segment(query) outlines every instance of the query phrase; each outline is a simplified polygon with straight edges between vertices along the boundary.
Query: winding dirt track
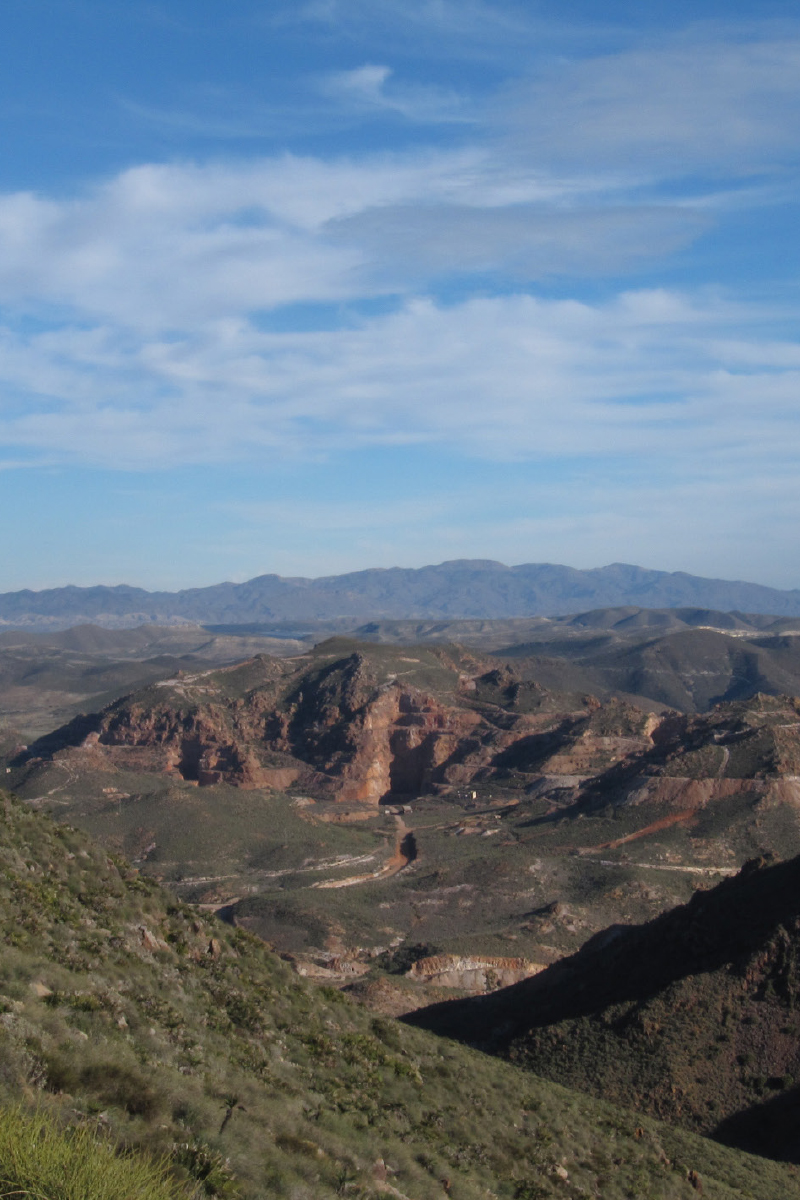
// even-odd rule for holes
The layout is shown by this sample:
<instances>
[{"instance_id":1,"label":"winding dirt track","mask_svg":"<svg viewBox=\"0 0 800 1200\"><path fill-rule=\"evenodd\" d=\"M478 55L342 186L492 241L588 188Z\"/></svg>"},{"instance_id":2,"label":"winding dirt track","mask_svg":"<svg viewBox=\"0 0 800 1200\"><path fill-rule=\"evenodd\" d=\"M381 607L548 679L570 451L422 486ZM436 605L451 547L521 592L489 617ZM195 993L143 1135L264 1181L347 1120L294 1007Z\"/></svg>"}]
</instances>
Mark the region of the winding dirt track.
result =
<instances>
[{"instance_id":1,"label":"winding dirt track","mask_svg":"<svg viewBox=\"0 0 800 1200\"><path fill-rule=\"evenodd\" d=\"M316 889L338 889L389 878L396 875L417 858L417 847L415 833L405 825L401 817L395 817L397 837L393 854L378 871L344 878L345 879L321 881L310 886Z\"/></svg>"},{"instance_id":2,"label":"winding dirt track","mask_svg":"<svg viewBox=\"0 0 800 1200\"><path fill-rule=\"evenodd\" d=\"M651 870L684 873L705 877L722 876L728 877L738 874L740 867L720 866L704 867L687 865L614 860L605 860L598 858L586 858L585 861L608 867L621 868L637 867Z\"/></svg>"}]
</instances>

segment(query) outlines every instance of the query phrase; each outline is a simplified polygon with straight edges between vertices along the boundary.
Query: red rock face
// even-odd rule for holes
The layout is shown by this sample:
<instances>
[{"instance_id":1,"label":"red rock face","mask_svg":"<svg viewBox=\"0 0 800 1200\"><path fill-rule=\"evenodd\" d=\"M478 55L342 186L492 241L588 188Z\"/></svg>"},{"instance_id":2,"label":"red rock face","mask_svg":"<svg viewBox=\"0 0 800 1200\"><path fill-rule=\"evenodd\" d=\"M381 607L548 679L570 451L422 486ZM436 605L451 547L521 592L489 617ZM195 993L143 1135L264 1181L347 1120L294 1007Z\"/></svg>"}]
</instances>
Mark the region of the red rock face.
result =
<instances>
[{"instance_id":1,"label":"red rock face","mask_svg":"<svg viewBox=\"0 0 800 1200\"><path fill-rule=\"evenodd\" d=\"M130 770L159 771L204 786L224 782L245 788L263 787L281 789L289 786L302 774L302 764L266 765L257 753L263 742L263 713L257 702L249 711L234 713L219 706L209 706L204 712L188 714L167 707L154 711L133 705L106 716L97 735L90 735L97 746L116 765Z\"/></svg>"},{"instance_id":2,"label":"red rock face","mask_svg":"<svg viewBox=\"0 0 800 1200\"><path fill-rule=\"evenodd\" d=\"M357 654L336 679L335 689L324 679L312 688L307 683L288 696L257 690L244 698L226 699L216 695L206 701L183 706L165 689L163 702L120 701L100 717L99 728L83 742L110 765L130 770L163 772L204 787L222 782L245 788L285 788L295 783L351 803L376 803L387 796L408 797L470 783L481 773L492 772L494 760L509 748L562 722L564 716L497 713L472 708L461 679L450 704L416 687L394 681L377 685Z\"/></svg>"},{"instance_id":3,"label":"red rock face","mask_svg":"<svg viewBox=\"0 0 800 1200\"><path fill-rule=\"evenodd\" d=\"M393 684L372 702L366 705L361 719L350 731L353 749L352 757L343 767L336 787L338 798L343 800L377 802L386 795L417 796L444 780L443 768L464 738L482 722L479 714L473 711L445 707L429 695Z\"/></svg>"},{"instance_id":4,"label":"red rock face","mask_svg":"<svg viewBox=\"0 0 800 1200\"><path fill-rule=\"evenodd\" d=\"M684 814L747 788L768 804L777 793L762 782L782 779L787 799L797 804L800 769L800 704L766 697L722 707L702 717L652 716L615 699L603 704L591 697L558 696L516 678L508 667L490 669L476 660L474 677L463 674L463 660L425 663L426 677L437 679L437 692L402 678L357 650L339 658L333 654L281 665L258 659L204 675L180 677L116 703L100 714L87 738L87 718L64 730L58 755L89 754L94 766L169 774L202 787L220 783L246 788L298 788L353 804L376 804L386 797L403 798L470 787L495 780L513 788L546 795L555 788L561 804L568 799L588 805L653 803ZM392 666L418 662L418 658L402 658Z\"/></svg>"}]
</instances>

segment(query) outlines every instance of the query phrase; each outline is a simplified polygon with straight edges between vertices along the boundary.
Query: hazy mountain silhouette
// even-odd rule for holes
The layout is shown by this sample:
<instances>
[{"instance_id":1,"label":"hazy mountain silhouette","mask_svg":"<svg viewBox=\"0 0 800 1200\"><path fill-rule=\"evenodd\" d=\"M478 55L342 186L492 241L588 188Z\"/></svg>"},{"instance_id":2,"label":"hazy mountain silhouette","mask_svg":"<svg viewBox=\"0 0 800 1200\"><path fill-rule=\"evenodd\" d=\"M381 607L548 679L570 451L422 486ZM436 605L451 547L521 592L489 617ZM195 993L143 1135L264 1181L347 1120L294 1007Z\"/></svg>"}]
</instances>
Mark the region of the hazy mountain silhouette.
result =
<instances>
[{"instance_id":1,"label":"hazy mountain silhouette","mask_svg":"<svg viewBox=\"0 0 800 1200\"><path fill-rule=\"evenodd\" d=\"M656 608L690 607L800 617L800 589L784 591L752 583L706 579L681 572L669 573L620 563L584 571L554 564L525 564L511 567L489 560L456 560L417 569L376 569L315 579L263 575L242 584L226 583L168 593L127 586L65 587L36 592L27 590L0 595L0 622L15 627L56 628L85 621L113 626L182 621L222 624L380 618L509 618L539 614L556 615L622 605Z\"/></svg>"}]
</instances>

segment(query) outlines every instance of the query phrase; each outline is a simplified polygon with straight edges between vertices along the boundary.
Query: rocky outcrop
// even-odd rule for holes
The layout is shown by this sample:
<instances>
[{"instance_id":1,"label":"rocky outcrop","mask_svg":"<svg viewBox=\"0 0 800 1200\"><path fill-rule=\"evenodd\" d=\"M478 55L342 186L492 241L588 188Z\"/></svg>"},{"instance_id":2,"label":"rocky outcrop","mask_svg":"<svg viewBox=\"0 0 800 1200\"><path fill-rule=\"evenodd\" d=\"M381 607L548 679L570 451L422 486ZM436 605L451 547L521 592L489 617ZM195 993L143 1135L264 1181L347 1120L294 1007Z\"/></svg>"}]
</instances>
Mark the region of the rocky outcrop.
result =
<instances>
[{"instance_id":1,"label":"rocky outcrop","mask_svg":"<svg viewBox=\"0 0 800 1200\"><path fill-rule=\"evenodd\" d=\"M365 707L349 733L353 754L341 767L337 789L339 799L350 801L376 801L387 795L416 796L447 780L446 766L456 753L458 748L482 723L478 712L445 706L421 691L392 684Z\"/></svg>"},{"instance_id":2,"label":"rocky outcrop","mask_svg":"<svg viewBox=\"0 0 800 1200\"><path fill-rule=\"evenodd\" d=\"M494 786L585 808L652 804L687 813L747 790L755 801L773 802L778 779L792 804L800 798L790 782L800 776L800 702L767 696L720 707L703 716L654 715L617 699L602 703L591 696L554 693L457 648L415 648L415 656L333 640L298 660L257 657L234 667L166 680L110 706L95 717L81 717L29 749L25 758L88 755L96 768L163 773L202 787L218 784L283 790L294 785L313 796L333 798L355 806L434 793L460 795Z\"/></svg>"},{"instance_id":3,"label":"rocky outcrop","mask_svg":"<svg viewBox=\"0 0 800 1200\"><path fill-rule=\"evenodd\" d=\"M374 805L386 797L408 798L461 786L506 770L503 756L511 747L556 738L599 706L589 698L567 717L547 692L514 681L509 670L465 673L463 661L436 650L425 674L428 679L435 673L438 689L420 686L413 670L404 670L405 679L384 669L362 650L277 663L262 656L233 668L169 680L112 705L94 718L82 718L30 749L27 757L90 755L95 767L164 773L201 787L224 783L244 788L284 789L294 784L313 794L335 797L345 803ZM526 708L538 706L538 711L517 711L522 687ZM404 657L399 662L415 664L420 660Z\"/></svg>"},{"instance_id":4,"label":"rocky outcrop","mask_svg":"<svg viewBox=\"0 0 800 1200\"><path fill-rule=\"evenodd\" d=\"M532 976L545 969L545 965L536 963L517 957L466 956L462 955L436 955L418 959L406 974L407 978L417 982L482 994L496 989L514 984Z\"/></svg>"}]
</instances>

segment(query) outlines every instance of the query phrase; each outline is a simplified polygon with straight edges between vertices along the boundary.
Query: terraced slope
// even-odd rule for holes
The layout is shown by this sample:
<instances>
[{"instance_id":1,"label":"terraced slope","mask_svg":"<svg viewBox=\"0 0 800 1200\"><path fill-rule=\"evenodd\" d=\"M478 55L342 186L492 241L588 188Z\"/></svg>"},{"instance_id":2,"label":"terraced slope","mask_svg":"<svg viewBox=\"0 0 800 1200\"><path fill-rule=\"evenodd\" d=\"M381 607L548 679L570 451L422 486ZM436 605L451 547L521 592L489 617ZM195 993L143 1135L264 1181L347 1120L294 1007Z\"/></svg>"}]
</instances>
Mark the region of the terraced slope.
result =
<instances>
[{"instance_id":1,"label":"terraced slope","mask_svg":"<svg viewBox=\"0 0 800 1200\"><path fill-rule=\"evenodd\" d=\"M371 1197L537 1200L602 1195L607 1200L635 1197L676 1200L702 1191L714 1200L769 1200L800 1197L800 1178L795 1169L753 1158L565 1090L504 1064L369 1014L332 991L312 991L258 940L194 913L72 829L57 826L6 796L0 807L0 1100L35 1102L55 1116L105 1131L120 1143L166 1152L173 1170L203 1196L320 1200L336 1195Z\"/></svg>"}]
</instances>

